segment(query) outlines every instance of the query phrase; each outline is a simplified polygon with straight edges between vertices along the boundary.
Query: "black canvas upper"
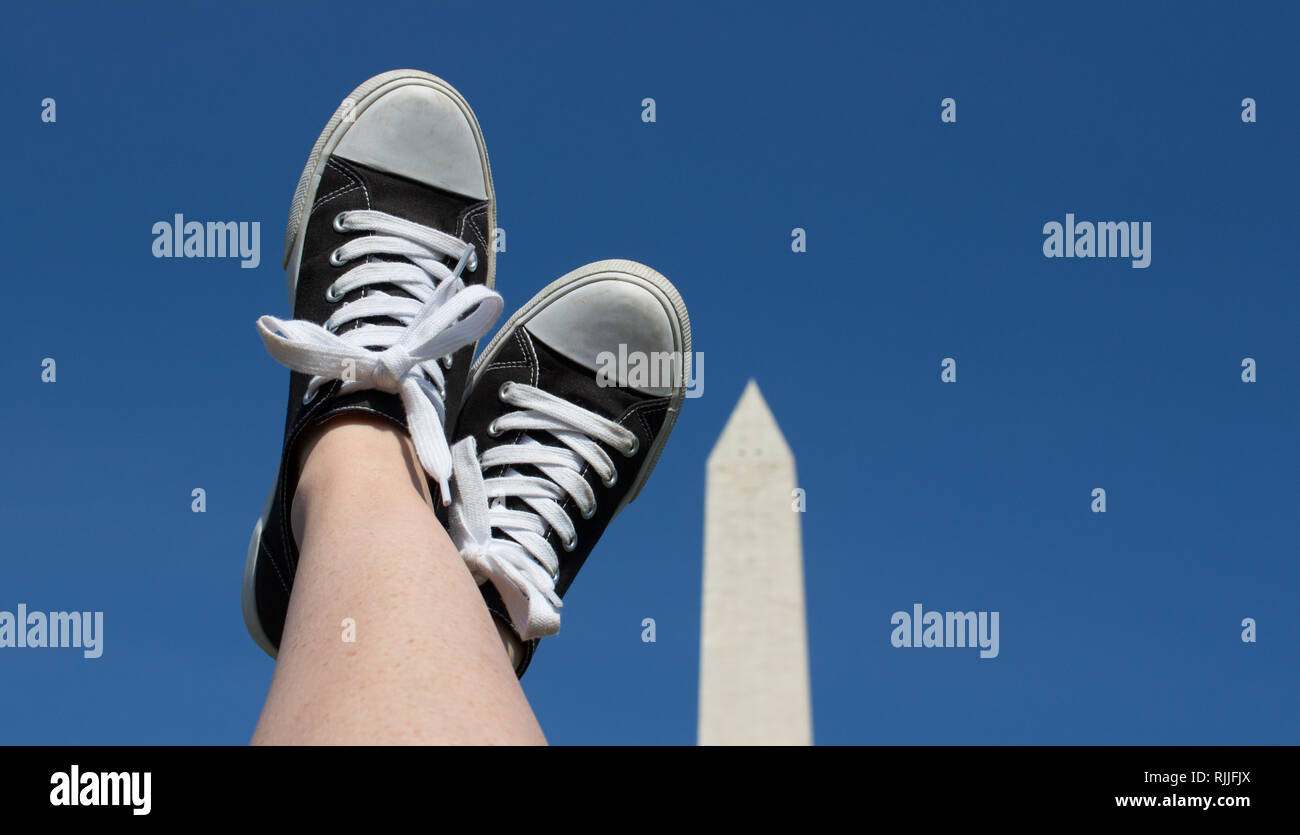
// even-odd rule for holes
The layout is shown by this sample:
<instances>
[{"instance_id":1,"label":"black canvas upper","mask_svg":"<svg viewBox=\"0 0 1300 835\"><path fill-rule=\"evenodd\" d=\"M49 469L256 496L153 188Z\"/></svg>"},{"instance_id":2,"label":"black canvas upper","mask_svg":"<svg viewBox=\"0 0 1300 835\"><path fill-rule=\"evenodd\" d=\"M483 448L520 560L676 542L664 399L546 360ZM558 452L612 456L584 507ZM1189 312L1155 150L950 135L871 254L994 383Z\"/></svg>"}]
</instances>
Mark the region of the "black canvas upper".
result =
<instances>
[{"instance_id":1,"label":"black canvas upper","mask_svg":"<svg viewBox=\"0 0 1300 835\"><path fill-rule=\"evenodd\" d=\"M489 201L475 200L333 156L326 162L308 219L295 296L294 318L322 323L339 308L376 288L361 288L332 303L326 297L327 288L360 260L332 266L329 255L339 246L368 232L338 231L333 228L334 217L342 211L368 209L380 211L451 234L477 247L477 269L465 269L460 276L467 285L486 283L490 261ZM290 374L284 445L270 513L264 525L259 548L255 583L258 617L269 640L278 649L299 556L290 525L290 507L296 486L298 446L305 430L341 414L371 414L407 431L405 411L398 395L367 389L338 397L341 382L335 381L321 387L310 402L302 403L310 377L295 371ZM474 349L470 345L455 352L452 368L445 369L447 428L455 425ZM381 285L380 290L393 295L404 293L399 288ZM361 321L345 327L361 327Z\"/></svg>"},{"instance_id":2,"label":"black canvas upper","mask_svg":"<svg viewBox=\"0 0 1300 835\"><path fill-rule=\"evenodd\" d=\"M534 386L613 421L635 433L639 449L630 458L612 446L601 444L618 471L617 481L608 488L588 465L582 472L598 499L593 518L583 519L571 496L566 496L560 507L570 516L577 532L577 547L571 552L565 551L557 534L552 529L546 538L560 560L555 592L563 597L624 498L631 489L665 421L671 398L643 394L628 388L599 386L594 372L553 350L522 326L498 343L493 356L480 360L487 363L464 400L455 434L457 440L474 435L479 454L501 443L517 443L525 433L539 442L560 445L549 433L516 431L493 437L487 431L492 420L513 408L499 399L499 388L506 381ZM505 605L491 582L479 586L489 609L504 622L511 624ZM524 654L515 670L521 677L530 662L539 640L535 639L524 643ZM545 477L541 471L525 464L513 467L522 474ZM503 475L508 468L500 466L483 472L486 479ZM528 509L521 500L508 499L511 509Z\"/></svg>"}]
</instances>

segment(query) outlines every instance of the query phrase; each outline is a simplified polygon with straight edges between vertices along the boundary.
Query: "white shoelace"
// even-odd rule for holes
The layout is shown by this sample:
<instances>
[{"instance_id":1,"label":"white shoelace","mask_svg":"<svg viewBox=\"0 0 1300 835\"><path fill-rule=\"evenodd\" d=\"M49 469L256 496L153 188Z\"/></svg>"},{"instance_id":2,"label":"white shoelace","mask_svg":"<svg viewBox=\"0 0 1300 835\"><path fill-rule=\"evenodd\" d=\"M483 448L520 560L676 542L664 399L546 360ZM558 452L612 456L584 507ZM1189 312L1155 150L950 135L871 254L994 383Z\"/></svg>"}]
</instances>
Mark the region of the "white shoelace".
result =
<instances>
[{"instance_id":1,"label":"white shoelace","mask_svg":"<svg viewBox=\"0 0 1300 835\"><path fill-rule=\"evenodd\" d=\"M339 214L333 223L337 231L368 231L374 234L352 239L331 253L331 262L336 265L373 255L402 256L410 261L367 261L349 269L327 291L327 300L336 301L355 289L388 283L404 290L410 298L375 292L340 307L322 325L302 320L284 321L271 316L260 316L257 325L268 351L281 364L312 377L303 402L310 401L320 387L334 380L344 380L340 393L371 389L400 395L406 413L409 431L423 468L439 483L443 505L450 504L451 453L444 432L446 381L439 360L478 340L502 312L502 297L481 285L464 285L460 272L477 261L474 246L450 235L376 210L354 210ZM353 321L387 316L401 325L364 324L340 333L334 332ZM455 267L450 269L443 259L453 259Z\"/></svg>"},{"instance_id":2,"label":"white shoelace","mask_svg":"<svg viewBox=\"0 0 1300 835\"><path fill-rule=\"evenodd\" d=\"M504 383L499 394L502 401L517 408L496 418L488 433L495 435L513 431L548 432L564 445L548 446L524 434L517 443L492 446L479 457L473 435L456 443L452 452L457 491L450 513L451 535L477 582L494 581L522 640L552 635L559 631L561 601L555 590L560 561L546 538L550 528L558 534L566 551L577 546L576 528L560 503L570 496L585 519L596 513L596 494L581 473L588 464L608 487L617 481L617 469L597 441L603 441L629 457L637 452L637 437L627 428L537 388L519 383ZM523 475L513 468L517 465L532 465L546 477ZM508 468L502 476L484 480L483 471L500 465ZM511 510L506 503L511 496L524 502L531 510Z\"/></svg>"}]
</instances>

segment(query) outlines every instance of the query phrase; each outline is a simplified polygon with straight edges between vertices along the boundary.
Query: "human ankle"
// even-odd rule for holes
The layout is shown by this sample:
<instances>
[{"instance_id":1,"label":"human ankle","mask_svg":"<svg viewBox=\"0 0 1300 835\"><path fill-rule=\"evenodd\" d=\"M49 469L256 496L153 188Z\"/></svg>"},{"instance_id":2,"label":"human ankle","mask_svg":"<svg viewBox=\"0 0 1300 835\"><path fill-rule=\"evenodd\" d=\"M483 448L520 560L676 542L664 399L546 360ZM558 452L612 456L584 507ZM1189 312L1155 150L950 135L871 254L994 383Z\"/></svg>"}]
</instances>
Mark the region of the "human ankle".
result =
<instances>
[{"instance_id":1,"label":"human ankle","mask_svg":"<svg viewBox=\"0 0 1300 835\"><path fill-rule=\"evenodd\" d=\"M360 497L389 497L393 500L418 501L430 506L432 500L424 474L409 438L396 426L377 419L344 415L312 428L300 443L297 461L298 473L291 514L293 534L300 544L310 508L336 500L347 502Z\"/></svg>"}]
</instances>

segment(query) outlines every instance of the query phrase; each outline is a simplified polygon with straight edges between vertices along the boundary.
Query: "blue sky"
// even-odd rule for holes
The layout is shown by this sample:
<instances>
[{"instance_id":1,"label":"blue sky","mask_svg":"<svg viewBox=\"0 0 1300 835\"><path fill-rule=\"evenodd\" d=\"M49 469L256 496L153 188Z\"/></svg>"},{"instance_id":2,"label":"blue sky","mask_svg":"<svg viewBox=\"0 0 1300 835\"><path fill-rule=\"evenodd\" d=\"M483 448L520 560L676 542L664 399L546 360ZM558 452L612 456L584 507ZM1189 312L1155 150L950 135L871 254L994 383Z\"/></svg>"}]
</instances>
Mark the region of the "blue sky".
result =
<instances>
[{"instance_id":1,"label":"blue sky","mask_svg":"<svg viewBox=\"0 0 1300 835\"><path fill-rule=\"evenodd\" d=\"M273 664L246 636L237 599L246 543L278 461L287 373L267 356L253 327L257 315L288 313L278 251L292 192L312 142L340 99L369 75L414 66L451 80L476 108L491 155L506 245L497 276L509 312L552 279L587 261L622 256L654 265L683 291L706 368L704 397L690 401L650 485L607 533L568 596L562 635L545 642L523 684L552 743L693 743L695 738L704 460L748 378L756 378L792 445L809 507L803 516L815 736L818 743L1300 743L1297 601L1297 274L1297 12L1287 4L1092 4L1079 13L1033 4L698 4L226 3L98 7L25 4L6 10L4 233L8 307L3 340L0 609L103 610L105 654L89 661L73 650L0 649L0 743L245 743L258 716ZM889 616L918 602L929 608L1000 611L1000 657L981 661L972 649L894 649ZM1044 258L1042 225L1070 212L1080 219L1152 222L1153 263L1142 271L1121 260ZM194 220L260 221L263 264L153 258L151 226L179 212ZM957 359L958 383L939 382L941 358ZM957 99L957 123L940 123L940 99ZM1258 361L1258 383L1240 381L1242 358ZM1092 488L1107 489L1107 513L1090 512ZM1259 122L1243 124L1240 101L1256 98ZM791 252L792 228L807 229L807 253ZM190 512L193 488L207 490L207 513ZM41 382L42 358L57 360L57 383ZM656 98L657 122L640 121L642 98ZM642 618L656 618L657 642L641 642ZM1245 617L1257 619L1258 642L1240 640ZM41 122L43 98L55 98L57 122Z\"/></svg>"}]
</instances>

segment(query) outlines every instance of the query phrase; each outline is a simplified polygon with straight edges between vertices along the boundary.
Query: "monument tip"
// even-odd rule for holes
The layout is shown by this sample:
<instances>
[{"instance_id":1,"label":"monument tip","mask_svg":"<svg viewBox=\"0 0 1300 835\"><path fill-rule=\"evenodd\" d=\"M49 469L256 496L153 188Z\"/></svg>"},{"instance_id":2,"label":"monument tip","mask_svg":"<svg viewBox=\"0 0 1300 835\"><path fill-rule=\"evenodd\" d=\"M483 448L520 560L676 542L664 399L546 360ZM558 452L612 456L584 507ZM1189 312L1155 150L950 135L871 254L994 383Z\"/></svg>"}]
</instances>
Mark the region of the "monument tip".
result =
<instances>
[{"instance_id":1,"label":"monument tip","mask_svg":"<svg viewBox=\"0 0 1300 835\"><path fill-rule=\"evenodd\" d=\"M710 465L715 459L764 457L793 460L792 452L756 381L752 377L747 383L742 394L709 456Z\"/></svg>"}]
</instances>

